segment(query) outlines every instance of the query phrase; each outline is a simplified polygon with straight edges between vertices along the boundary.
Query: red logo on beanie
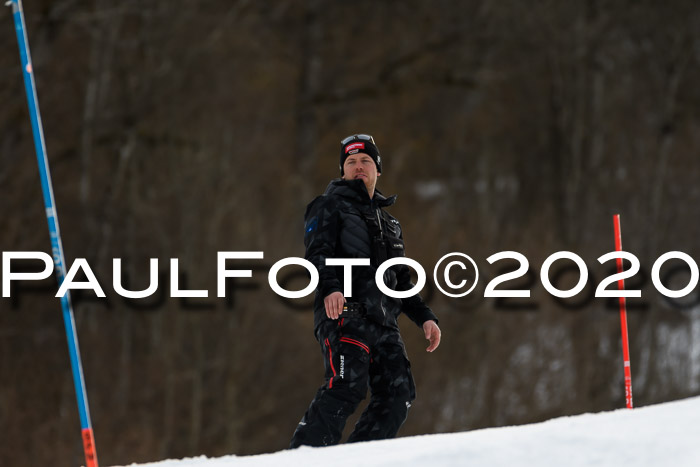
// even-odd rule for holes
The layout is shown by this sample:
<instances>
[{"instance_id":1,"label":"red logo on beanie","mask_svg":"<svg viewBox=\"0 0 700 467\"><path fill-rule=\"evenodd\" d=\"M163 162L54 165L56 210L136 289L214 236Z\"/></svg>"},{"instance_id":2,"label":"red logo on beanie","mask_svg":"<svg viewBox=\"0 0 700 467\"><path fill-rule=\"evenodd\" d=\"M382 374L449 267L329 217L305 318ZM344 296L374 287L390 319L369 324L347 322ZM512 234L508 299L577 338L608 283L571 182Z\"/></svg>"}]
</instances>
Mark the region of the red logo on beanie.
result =
<instances>
[{"instance_id":1,"label":"red logo on beanie","mask_svg":"<svg viewBox=\"0 0 700 467\"><path fill-rule=\"evenodd\" d=\"M348 145L345 149L345 153L348 154L351 150L358 149L365 149L365 144L361 142L357 142L359 143L355 143Z\"/></svg>"}]
</instances>

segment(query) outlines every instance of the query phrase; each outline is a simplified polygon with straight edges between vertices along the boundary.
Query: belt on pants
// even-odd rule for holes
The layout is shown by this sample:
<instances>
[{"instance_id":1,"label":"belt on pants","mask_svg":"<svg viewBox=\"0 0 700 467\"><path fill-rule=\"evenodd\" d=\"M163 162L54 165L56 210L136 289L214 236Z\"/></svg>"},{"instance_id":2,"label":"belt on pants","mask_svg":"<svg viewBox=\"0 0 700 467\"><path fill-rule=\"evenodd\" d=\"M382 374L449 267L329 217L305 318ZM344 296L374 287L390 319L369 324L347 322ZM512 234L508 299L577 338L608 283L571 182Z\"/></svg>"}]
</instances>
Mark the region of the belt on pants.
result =
<instances>
[{"instance_id":1,"label":"belt on pants","mask_svg":"<svg viewBox=\"0 0 700 467\"><path fill-rule=\"evenodd\" d=\"M367 311L365 305L361 303L353 302L348 302L344 304L343 310L342 317L366 317Z\"/></svg>"}]
</instances>

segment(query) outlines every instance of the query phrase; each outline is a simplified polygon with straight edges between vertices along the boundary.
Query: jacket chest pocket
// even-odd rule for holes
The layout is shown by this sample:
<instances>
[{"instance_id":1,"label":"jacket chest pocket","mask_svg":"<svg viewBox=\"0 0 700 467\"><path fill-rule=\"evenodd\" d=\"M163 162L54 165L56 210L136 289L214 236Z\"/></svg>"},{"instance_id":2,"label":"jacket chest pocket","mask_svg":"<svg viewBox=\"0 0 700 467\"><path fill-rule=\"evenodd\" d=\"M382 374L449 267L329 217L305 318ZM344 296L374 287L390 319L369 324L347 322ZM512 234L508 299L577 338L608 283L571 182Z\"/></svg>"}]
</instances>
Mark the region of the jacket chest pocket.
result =
<instances>
[{"instance_id":1,"label":"jacket chest pocket","mask_svg":"<svg viewBox=\"0 0 700 467\"><path fill-rule=\"evenodd\" d=\"M403 257L405 256L404 245L403 241L398 238L387 238L387 248L388 258Z\"/></svg>"},{"instance_id":2,"label":"jacket chest pocket","mask_svg":"<svg viewBox=\"0 0 700 467\"><path fill-rule=\"evenodd\" d=\"M401 235L401 230L400 226L397 222L392 219L384 221L384 224L387 237L394 238L398 239Z\"/></svg>"},{"instance_id":3,"label":"jacket chest pocket","mask_svg":"<svg viewBox=\"0 0 700 467\"><path fill-rule=\"evenodd\" d=\"M388 258L405 257L404 244L401 238L401 229L399 223L393 219L386 219L385 227L387 254Z\"/></svg>"}]
</instances>

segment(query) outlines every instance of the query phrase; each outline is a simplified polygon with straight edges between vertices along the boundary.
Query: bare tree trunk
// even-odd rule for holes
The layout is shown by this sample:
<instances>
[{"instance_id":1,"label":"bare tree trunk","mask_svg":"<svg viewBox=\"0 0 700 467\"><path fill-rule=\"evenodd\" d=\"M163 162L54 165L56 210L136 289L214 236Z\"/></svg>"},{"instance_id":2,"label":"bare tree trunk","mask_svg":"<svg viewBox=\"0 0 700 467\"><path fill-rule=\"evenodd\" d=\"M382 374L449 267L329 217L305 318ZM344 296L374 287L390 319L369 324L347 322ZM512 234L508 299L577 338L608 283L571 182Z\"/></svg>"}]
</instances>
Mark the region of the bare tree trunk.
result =
<instances>
[{"instance_id":1,"label":"bare tree trunk","mask_svg":"<svg viewBox=\"0 0 700 467\"><path fill-rule=\"evenodd\" d=\"M314 102L320 86L321 57L319 47L322 37L321 4L320 0L309 0L306 5L306 9L301 34L301 68L300 72L295 135L296 147L294 157L301 157L302 161L299 174L311 174L316 164L318 156L314 150L318 140L318 132ZM310 199L315 189L309 184L307 179L298 180L300 197L304 199Z\"/></svg>"}]
</instances>

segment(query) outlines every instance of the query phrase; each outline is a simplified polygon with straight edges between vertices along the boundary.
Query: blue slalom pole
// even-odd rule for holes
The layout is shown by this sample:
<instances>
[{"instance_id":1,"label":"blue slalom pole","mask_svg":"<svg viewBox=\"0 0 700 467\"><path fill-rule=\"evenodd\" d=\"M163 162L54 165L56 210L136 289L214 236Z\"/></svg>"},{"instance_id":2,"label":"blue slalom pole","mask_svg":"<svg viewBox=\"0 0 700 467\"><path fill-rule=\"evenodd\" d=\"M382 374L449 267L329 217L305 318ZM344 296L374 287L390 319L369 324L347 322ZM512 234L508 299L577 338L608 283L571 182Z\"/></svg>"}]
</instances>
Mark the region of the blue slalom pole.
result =
<instances>
[{"instance_id":1,"label":"blue slalom pole","mask_svg":"<svg viewBox=\"0 0 700 467\"><path fill-rule=\"evenodd\" d=\"M53 257L59 288L65 277L65 261L59 229L59 224L55 206L53 191L38 102L21 0L9 0L6 4L12 6L13 15L23 70L23 75L40 175L46 213L52 246ZM93 431L91 423L73 311L69 293L61 297L61 302L73 376L79 411L86 462L87 467L98 467Z\"/></svg>"}]
</instances>

